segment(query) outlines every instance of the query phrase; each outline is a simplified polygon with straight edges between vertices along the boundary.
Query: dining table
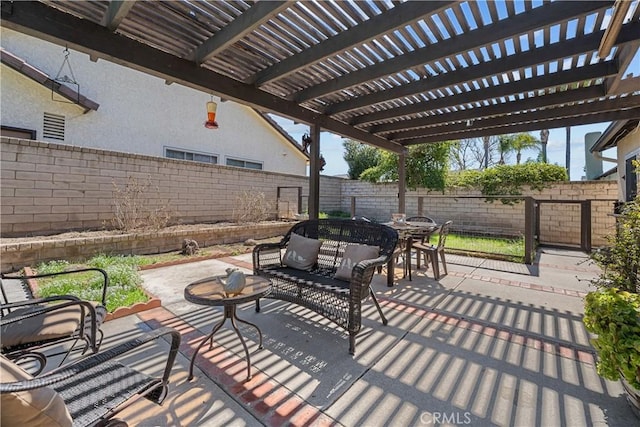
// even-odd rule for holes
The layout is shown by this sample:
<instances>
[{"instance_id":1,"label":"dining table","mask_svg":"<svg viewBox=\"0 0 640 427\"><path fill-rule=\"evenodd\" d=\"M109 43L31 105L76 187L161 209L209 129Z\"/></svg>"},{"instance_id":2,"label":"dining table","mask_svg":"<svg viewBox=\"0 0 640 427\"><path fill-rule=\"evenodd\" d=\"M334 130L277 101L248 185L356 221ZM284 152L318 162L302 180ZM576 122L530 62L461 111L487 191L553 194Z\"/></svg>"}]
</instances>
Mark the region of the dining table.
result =
<instances>
[{"instance_id":1,"label":"dining table","mask_svg":"<svg viewBox=\"0 0 640 427\"><path fill-rule=\"evenodd\" d=\"M436 222L401 221L392 221L385 224L397 231L399 237L396 251L404 252L405 272L408 272L409 280L412 280L411 273L411 251L414 238L419 238L428 241L432 234L439 230L440 226ZM395 256L395 250L387 265L387 286L392 287L394 283Z\"/></svg>"}]
</instances>

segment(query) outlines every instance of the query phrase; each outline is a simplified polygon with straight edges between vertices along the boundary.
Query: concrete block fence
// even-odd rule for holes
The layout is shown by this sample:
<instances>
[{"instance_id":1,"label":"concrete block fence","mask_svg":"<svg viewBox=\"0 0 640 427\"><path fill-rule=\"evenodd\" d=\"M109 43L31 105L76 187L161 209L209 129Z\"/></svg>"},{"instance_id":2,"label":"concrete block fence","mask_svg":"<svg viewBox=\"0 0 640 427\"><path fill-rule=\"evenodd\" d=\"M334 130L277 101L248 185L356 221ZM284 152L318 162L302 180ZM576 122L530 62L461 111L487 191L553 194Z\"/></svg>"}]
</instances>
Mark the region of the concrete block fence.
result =
<instances>
[{"instance_id":1,"label":"concrete block fence","mask_svg":"<svg viewBox=\"0 0 640 427\"><path fill-rule=\"evenodd\" d=\"M268 200L273 203L275 220L275 205L278 187L302 187L304 201L308 200L308 179L303 176L282 174L103 150L2 137L1 142L1 234L5 237L16 237L43 234L51 234L73 230L112 228L114 213L114 190L124 190L131 176L140 184L149 182L151 186L144 196L144 205L151 209L163 209L172 214L175 223L212 223L231 220L237 199L244 191L264 192ZM321 208L338 209L341 195L341 178L323 177L321 181L323 191Z\"/></svg>"},{"instance_id":2,"label":"concrete block fence","mask_svg":"<svg viewBox=\"0 0 640 427\"><path fill-rule=\"evenodd\" d=\"M110 228L114 217L114 192L116 188L124 189L131 176L141 183L150 182L152 187L143 197L145 207L169 211L174 217L173 223L212 223L228 221L232 218L238 195L248 190L264 193L274 206L274 218L278 187L302 187L303 207L308 203L308 177L251 170L74 146L2 137L0 141L1 171L0 202L1 237L24 237L78 230ZM542 200L558 200L558 204L546 203L540 207L539 226L541 240L572 244L580 241L580 211L578 205L569 205L559 202L569 200L591 200L591 218L594 234L593 245L605 244L603 236L613 230L612 203L618 196L617 184L613 181L562 182L540 191L528 191L523 195ZM457 190L443 194L421 189L406 193L406 215L417 215L422 203L422 212L440 221L453 219L457 229L493 234L520 235L524 227L523 204L505 205L497 201L489 204L479 192ZM398 210L398 189L396 183L375 184L322 176L320 182L320 211L340 210L348 212L355 206L355 214L386 221ZM289 200L290 205L297 206L297 200Z\"/></svg>"}]
</instances>

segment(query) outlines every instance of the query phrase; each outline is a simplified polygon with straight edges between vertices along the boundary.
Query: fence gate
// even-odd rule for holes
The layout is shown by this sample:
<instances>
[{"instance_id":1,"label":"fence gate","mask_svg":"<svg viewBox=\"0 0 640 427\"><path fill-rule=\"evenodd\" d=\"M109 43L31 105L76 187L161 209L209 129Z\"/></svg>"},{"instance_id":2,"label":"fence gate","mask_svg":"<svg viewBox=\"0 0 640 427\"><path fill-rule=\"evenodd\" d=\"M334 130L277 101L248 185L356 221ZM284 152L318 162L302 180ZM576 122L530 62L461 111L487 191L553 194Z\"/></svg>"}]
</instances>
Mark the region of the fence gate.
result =
<instances>
[{"instance_id":1,"label":"fence gate","mask_svg":"<svg viewBox=\"0 0 640 427\"><path fill-rule=\"evenodd\" d=\"M615 200L535 200L535 233L537 245L570 248L574 249L578 248L586 252L590 252L593 246L600 246L606 244L606 235L615 229L615 219L612 214L612 205Z\"/></svg>"},{"instance_id":2,"label":"fence gate","mask_svg":"<svg viewBox=\"0 0 640 427\"><path fill-rule=\"evenodd\" d=\"M277 211L278 219L296 219L296 215L302 212L302 186L277 186Z\"/></svg>"}]
</instances>

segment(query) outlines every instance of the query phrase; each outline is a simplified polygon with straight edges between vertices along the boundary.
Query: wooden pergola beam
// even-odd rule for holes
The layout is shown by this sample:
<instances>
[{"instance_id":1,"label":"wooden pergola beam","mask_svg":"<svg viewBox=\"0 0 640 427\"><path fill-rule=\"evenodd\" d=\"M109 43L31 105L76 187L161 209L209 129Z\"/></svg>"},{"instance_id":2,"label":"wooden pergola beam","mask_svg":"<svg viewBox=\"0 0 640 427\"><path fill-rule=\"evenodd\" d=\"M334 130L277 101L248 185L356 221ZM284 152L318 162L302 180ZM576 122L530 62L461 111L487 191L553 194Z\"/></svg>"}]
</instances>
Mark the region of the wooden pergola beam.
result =
<instances>
[{"instance_id":1,"label":"wooden pergola beam","mask_svg":"<svg viewBox=\"0 0 640 427\"><path fill-rule=\"evenodd\" d=\"M563 2L549 3L537 8L526 14L516 15L506 22L500 21L459 36L445 42L435 43L397 57L363 69L346 74L337 79L333 79L300 91L294 95L294 99L300 102L311 99L318 98L382 77L400 72L424 64L439 60L508 38L571 18L587 12L612 6L610 1L588 1L586 2Z\"/></svg>"},{"instance_id":2,"label":"wooden pergola beam","mask_svg":"<svg viewBox=\"0 0 640 427\"><path fill-rule=\"evenodd\" d=\"M640 95L635 95L604 100L580 103L553 108L546 108L524 113L517 113L478 120L474 121L470 127L467 123L455 123L410 130L402 131L392 134L390 139L397 141L404 139L411 139L420 137L424 135L429 135L441 133L452 133L466 130L496 128L508 126L521 123L542 121L557 118L571 117L601 112L618 111L631 108L640 107Z\"/></svg>"},{"instance_id":3,"label":"wooden pergola beam","mask_svg":"<svg viewBox=\"0 0 640 427\"><path fill-rule=\"evenodd\" d=\"M423 93L474 80L501 74L510 71L538 65L546 62L570 57L587 52L594 51L597 47L604 31L599 31L585 36L577 37L570 40L541 48L535 49L477 65L459 72L443 74L404 85L397 88L373 93L329 106L324 112L328 115L332 115L367 106L385 102L391 100ZM640 40L640 22L625 25L621 31L618 39L619 43L628 43ZM468 102L462 98L459 103Z\"/></svg>"},{"instance_id":4,"label":"wooden pergola beam","mask_svg":"<svg viewBox=\"0 0 640 427\"><path fill-rule=\"evenodd\" d=\"M553 93L542 96L538 95L519 100L490 105L485 105L452 112L445 112L427 117L373 126L369 131L373 133L386 133L396 131L407 130L413 128L423 128L446 124L452 124L459 121L479 119L522 111L530 110L593 99L605 96L605 90L604 85L595 85L593 86Z\"/></svg>"},{"instance_id":5,"label":"wooden pergola beam","mask_svg":"<svg viewBox=\"0 0 640 427\"><path fill-rule=\"evenodd\" d=\"M482 137L486 135L497 135L535 131L543 129L552 129L564 127L621 120L636 119L640 118L640 107L619 111L615 111L601 112L573 117L568 117L502 126L493 128L445 133L427 135L420 137L401 141L404 146L426 143L436 143L446 141Z\"/></svg>"},{"instance_id":6,"label":"wooden pergola beam","mask_svg":"<svg viewBox=\"0 0 640 427\"><path fill-rule=\"evenodd\" d=\"M546 75L539 76L481 89L473 90L461 96L455 95L413 104L358 116L351 120L350 124L355 126L397 117L404 117L423 112L453 107L466 104L528 92L533 92L552 87L562 86L576 82L585 81L608 76L617 73L618 69L614 61L609 61L591 65L587 65L576 70L568 70Z\"/></svg>"},{"instance_id":7,"label":"wooden pergola beam","mask_svg":"<svg viewBox=\"0 0 640 427\"><path fill-rule=\"evenodd\" d=\"M253 31L267 21L289 7L288 1L259 1L236 19L220 30L213 36L205 41L198 47L190 58L199 64L203 63L212 58L227 48Z\"/></svg>"},{"instance_id":8,"label":"wooden pergola beam","mask_svg":"<svg viewBox=\"0 0 640 427\"><path fill-rule=\"evenodd\" d=\"M194 62L183 59L128 38L111 32L102 26L60 11L39 2L15 2L11 8L11 13L2 14L2 26L60 45L65 45L94 57L106 59L166 80L208 93L215 93L221 97L241 103L263 111L273 112L299 122L318 125L326 130L355 140L395 152L401 152L404 148L398 144L366 132L316 112L300 106L294 102L280 98L228 77L199 66Z\"/></svg>"},{"instance_id":9,"label":"wooden pergola beam","mask_svg":"<svg viewBox=\"0 0 640 427\"><path fill-rule=\"evenodd\" d=\"M383 33L416 21L427 15L443 9L456 2L452 1L424 1L420 2L408 2L398 5L388 12L382 13L352 28L300 52L257 73L247 82L260 86L277 79L285 77L303 68L350 48L355 45L371 40Z\"/></svg>"},{"instance_id":10,"label":"wooden pergola beam","mask_svg":"<svg viewBox=\"0 0 640 427\"><path fill-rule=\"evenodd\" d=\"M113 32L118 28L122 21L128 14L133 7L134 7L136 2L134 1L113 0L109 2L108 9L101 22L101 24L108 29Z\"/></svg>"}]
</instances>

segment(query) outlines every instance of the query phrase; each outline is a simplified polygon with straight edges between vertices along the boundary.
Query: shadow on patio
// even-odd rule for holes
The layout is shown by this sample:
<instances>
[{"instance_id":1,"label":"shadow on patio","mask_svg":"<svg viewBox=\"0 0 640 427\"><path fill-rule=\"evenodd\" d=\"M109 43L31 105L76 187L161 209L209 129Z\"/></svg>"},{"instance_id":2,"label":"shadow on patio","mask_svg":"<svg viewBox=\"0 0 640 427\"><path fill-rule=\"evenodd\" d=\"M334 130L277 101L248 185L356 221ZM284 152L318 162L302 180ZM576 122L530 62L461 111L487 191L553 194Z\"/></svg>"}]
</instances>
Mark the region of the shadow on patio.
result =
<instances>
[{"instance_id":1,"label":"shadow on patio","mask_svg":"<svg viewBox=\"0 0 640 427\"><path fill-rule=\"evenodd\" d=\"M595 371L593 350L581 320L584 294L588 291L588 279L598 271L578 253L542 252L531 274L458 264L452 256L448 275L435 282L429 270L415 272L412 282L402 278L394 288L387 288L384 276L376 276L373 286L390 324L383 326L372 303L364 305L363 322L355 357L348 354L348 336L325 319L305 309L280 301L264 300L259 314L251 303L238 307L238 316L260 326L264 340L264 349L257 350L258 333L252 327L239 326L250 350L253 378L246 381L246 363L241 343L228 324L216 333L211 351L205 346L196 357L195 379L187 381L189 359L200 341L222 317L222 308L194 306L181 298L184 287L196 277L222 273L230 264L250 270L250 254L144 272L145 282L163 301L163 307L106 323L105 349L144 330L162 325L178 328L183 336L180 353L173 371L170 393L162 408L141 400L121 415L134 425L342 425L346 426L421 425L581 426L586 425L630 426L638 423L627 403L620 384L602 380ZM131 362L146 369L156 369L154 361L143 353L131 358Z\"/></svg>"}]
</instances>

